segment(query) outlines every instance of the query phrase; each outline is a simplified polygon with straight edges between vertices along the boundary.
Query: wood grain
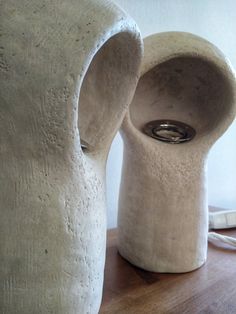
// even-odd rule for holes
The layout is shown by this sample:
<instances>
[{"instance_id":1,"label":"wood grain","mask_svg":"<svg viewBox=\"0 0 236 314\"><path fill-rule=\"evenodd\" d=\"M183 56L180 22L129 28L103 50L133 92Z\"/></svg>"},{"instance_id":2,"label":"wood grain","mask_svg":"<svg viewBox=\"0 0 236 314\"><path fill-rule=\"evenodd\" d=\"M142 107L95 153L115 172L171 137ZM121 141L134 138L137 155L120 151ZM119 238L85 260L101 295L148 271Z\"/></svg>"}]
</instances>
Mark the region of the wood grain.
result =
<instances>
[{"instance_id":1,"label":"wood grain","mask_svg":"<svg viewBox=\"0 0 236 314\"><path fill-rule=\"evenodd\" d=\"M117 229L108 231L107 253L103 299L100 314L150 314L164 314L205 313L203 314L214 313L221 314L236 313L236 249L228 246L219 242L209 243L208 259L205 265L199 269L190 273L180 274L164 274L147 272L133 266L125 260L118 254L116 245L117 241ZM220 233L232 236L236 236L236 229L224 231L220 230Z\"/></svg>"}]
</instances>

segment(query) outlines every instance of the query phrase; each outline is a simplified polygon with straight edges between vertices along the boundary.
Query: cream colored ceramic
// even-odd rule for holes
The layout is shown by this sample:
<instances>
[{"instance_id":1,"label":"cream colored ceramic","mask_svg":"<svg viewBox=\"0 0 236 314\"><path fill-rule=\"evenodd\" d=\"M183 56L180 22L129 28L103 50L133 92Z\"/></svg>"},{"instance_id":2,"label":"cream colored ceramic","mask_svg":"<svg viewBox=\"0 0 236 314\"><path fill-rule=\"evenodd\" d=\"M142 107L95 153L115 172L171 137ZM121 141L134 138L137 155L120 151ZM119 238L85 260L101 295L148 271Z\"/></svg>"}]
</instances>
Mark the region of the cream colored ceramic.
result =
<instances>
[{"instance_id":1,"label":"cream colored ceramic","mask_svg":"<svg viewBox=\"0 0 236 314\"><path fill-rule=\"evenodd\" d=\"M127 105L131 101L136 84L141 57L142 46L139 32L134 21L109 1L81 0L52 0L48 1L28 0L8 0L1 3L0 72L1 77L0 104L0 231L0 303L1 313L42 314L52 313L59 314L97 314L101 300L105 251L106 225L105 193L105 164L110 144L123 118Z\"/></svg>"},{"instance_id":2,"label":"cream colored ceramic","mask_svg":"<svg viewBox=\"0 0 236 314\"><path fill-rule=\"evenodd\" d=\"M157 34L146 38L144 42L144 58L142 68L142 74L137 87L136 92L122 127L122 134L124 142L124 152L123 171L120 192L118 221L119 231L119 251L121 255L135 265L150 271L161 272L187 272L198 268L206 261L207 253L208 214L206 163L209 150L218 138L223 134L235 117L235 75L228 61L215 46L201 38L187 33L171 32ZM163 119L183 122L195 130L196 134L192 136L190 141L172 144L155 139L144 132L145 125L149 122Z\"/></svg>"}]
</instances>

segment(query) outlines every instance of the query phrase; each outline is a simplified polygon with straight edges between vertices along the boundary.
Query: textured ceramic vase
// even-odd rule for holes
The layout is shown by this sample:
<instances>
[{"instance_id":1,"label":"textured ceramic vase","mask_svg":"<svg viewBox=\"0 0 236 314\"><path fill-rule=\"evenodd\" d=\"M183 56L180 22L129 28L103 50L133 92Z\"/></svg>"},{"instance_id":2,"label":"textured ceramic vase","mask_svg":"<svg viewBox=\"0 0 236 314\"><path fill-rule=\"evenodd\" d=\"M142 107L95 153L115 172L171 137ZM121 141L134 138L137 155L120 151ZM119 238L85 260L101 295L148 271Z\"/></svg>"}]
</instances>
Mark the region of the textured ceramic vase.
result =
<instances>
[{"instance_id":1,"label":"textured ceramic vase","mask_svg":"<svg viewBox=\"0 0 236 314\"><path fill-rule=\"evenodd\" d=\"M0 303L1 313L42 314L50 313L61 314L97 314L101 300L105 251L106 225L105 192L105 164L111 142L123 119L127 105L131 101L136 84L141 60L142 45L136 23L109 1L82 0L18 1L9 0L1 3L0 71L1 79L0 108L0 208L1 215L0 226Z\"/></svg>"},{"instance_id":2,"label":"textured ceramic vase","mask_svg":"<svg viewBox=\"0 0 236 314\"><path fill-rule=\"evenodd\" d=\"M122 126L122 135L124 143L124 152L123 169L120 192L118 221L119 231L119 251L121 255L135 265L150 271L161 272L187 272L198 268L206 261L207 253L208 211L206 162L209 150L218 138L223 134L235 117L235 78L233 70L227 60L215 46L201 38L187 33L171 32L157 34L144 39L144 57L140 79L133 99Z\"/></svg>"}]
</instances>

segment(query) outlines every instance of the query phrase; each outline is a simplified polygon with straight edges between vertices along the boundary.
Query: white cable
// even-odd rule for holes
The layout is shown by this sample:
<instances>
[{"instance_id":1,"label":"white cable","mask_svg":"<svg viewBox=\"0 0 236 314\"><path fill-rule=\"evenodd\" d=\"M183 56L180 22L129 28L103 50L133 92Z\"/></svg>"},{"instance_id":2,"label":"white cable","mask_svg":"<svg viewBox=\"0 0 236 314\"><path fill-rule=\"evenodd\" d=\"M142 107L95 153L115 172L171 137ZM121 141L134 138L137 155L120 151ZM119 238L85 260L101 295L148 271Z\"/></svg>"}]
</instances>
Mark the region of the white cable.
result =
<instances>
[{"instance_id":1,"label":"white cable","mask_svg":"<svg viewBox=\"0 0 236 314\"><path fill-rule=\"evenodd\" d=\"M236 247L236 238L231 237L223 235L213 232L209 232L208 235L208 240L219 240L223 242L232 246Z\"/></svg>"},{"instance_id":2,"label":"white cable","mask_svg":"<svg viewBox=\"0 0 236 314\"><path fill-rule=\"evenodd\" d=\"M209 212L209 229L222 229L235 228L236 226L236 210L217 210L219 211ZM232 246L236 247L236 238L231 237L223 235L213 232L209 232L208 235L208 239L211 240L218 240Z\"/></svg>"}]
</instances>

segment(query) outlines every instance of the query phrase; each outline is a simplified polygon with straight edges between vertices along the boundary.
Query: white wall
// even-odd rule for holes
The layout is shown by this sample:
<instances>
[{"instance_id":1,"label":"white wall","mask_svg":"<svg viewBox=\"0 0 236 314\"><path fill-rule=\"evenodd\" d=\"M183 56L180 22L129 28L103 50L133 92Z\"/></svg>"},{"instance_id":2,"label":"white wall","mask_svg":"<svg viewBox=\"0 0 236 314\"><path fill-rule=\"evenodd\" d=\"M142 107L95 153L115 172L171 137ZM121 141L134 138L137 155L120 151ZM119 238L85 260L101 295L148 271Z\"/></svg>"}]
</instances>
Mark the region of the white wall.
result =
<instances>
[{"instance_id":1,"label":"white wall","mask_svg":"<svg viewBox=\"0 0 236 314\"><path fill-rule=\"evenodd\" d=\"M185 31L193 33L202 37L210 41L221 49L226 56L230 59L236 69L236 0L115 0L114 2L119 5L135 19L144 37L156 32L171 31ZM236 121L227 132L215 145L210 153L208 165L209 187L209 204L221 207L236 209ZM121 137L117 135L113 143L108 160L107 171L107 184L108 192L107 196L108 210L108 229L116 226L117 207L123 149Z\"/></svg>"}]
</instances>

